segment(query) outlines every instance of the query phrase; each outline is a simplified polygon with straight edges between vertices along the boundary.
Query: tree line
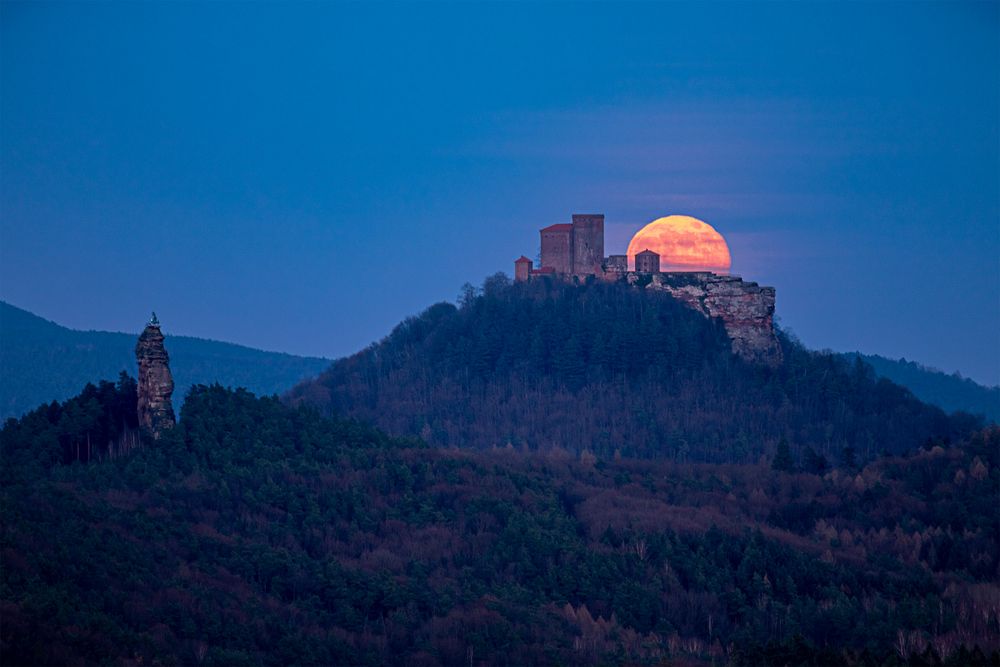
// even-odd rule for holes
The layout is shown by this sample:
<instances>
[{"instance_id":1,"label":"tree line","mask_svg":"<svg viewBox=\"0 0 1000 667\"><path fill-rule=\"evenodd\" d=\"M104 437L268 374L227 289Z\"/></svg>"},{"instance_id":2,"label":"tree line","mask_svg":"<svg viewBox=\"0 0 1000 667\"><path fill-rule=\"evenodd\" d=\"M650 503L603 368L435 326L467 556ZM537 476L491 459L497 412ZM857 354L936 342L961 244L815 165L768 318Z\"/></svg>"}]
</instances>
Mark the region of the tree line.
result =
<instances>
[{"instance_id":1,"label":"tree line","mask_svg":"<svg viewBox=\"0 0 1000 667\"><path fill-rule=\"evenodd\" d=\"M570 451L454 450L435 448L416 438L395 438L357 420L324 418L316 410L217 386L193 388L176 428L122 457L76 457L75 443L96 437L101 418L66 419L80 399L98 402L92 413L114 415L120 392L107 382L60 406L46 406L0 430L2 530L0 534L0 656L5 664L85 664L242 665L303 664L519 665L526 664L938 665L996 664L1000 657L996 499L1000 486L1000 429L990 428L956 440L932 439L907 452L809 472L791 455L788 470L757 463L690 463Z\"/></svg>"}]
</instances>

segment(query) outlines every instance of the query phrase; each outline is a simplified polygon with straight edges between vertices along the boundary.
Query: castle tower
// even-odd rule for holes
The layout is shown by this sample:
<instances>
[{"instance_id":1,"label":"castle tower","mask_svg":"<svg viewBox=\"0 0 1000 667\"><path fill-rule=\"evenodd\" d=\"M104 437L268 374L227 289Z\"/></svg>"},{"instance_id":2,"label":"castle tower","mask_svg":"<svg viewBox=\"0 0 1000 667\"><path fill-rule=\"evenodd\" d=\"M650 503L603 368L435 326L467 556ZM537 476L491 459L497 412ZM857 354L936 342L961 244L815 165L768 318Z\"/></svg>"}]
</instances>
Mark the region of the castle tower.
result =
<instances>
[{"instance_id":1,"label":"castle tower","mask_svg":"<svg viewBox=\"0 0 1000 667\"><path fill-rule=\"evenodd\" d=\"M135 351L138 364L138 419L141 430L158 440L162 431L173 427L175 423L171 400L174 385L169 367L169 359L163 343L164 339L157 316L153 313L152 317L139 338Z\"/></svg>"},{"instance_id":2,"label":"castle tower","mask_svg":"<svg viewBox=\"0 0 1000 667\"><path fill-rule=\"evenodd\" d=\"M550 268L558 274L571 274L573 267L573 224L554 224L540 230L541 244L541 268Z\"/></svg>"},{"instance_id":3,"label":"castle tower","mask_svg":"<svg viewBox=\"0 0 1000 667\"><path fill-rule=\"evenodd\" d=\"M604 214L572 214L572 249L573 259L572 274L577 275L602 275L602 266L604 259Z\"/></svg>"}]
</instances>

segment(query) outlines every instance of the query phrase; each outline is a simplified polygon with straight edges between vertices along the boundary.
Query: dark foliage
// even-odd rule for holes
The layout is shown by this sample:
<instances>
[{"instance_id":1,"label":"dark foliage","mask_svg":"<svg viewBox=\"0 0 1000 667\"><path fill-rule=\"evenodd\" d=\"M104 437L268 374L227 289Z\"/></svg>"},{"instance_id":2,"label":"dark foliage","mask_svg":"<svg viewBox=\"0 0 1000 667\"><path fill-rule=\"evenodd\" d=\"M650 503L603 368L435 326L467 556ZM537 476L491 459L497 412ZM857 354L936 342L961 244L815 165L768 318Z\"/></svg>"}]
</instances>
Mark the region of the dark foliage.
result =
<instances>
[{"instance_id":1,"label":"dark foliage","mask_svg":"<svg viewBox=\"0 0 1000 667\"><path fill-rule=\"evenodd\" d=\"M139 444L137 413L137 389L135 380L122 371L117 384L102 380L96 387L88 383L81 394L60 404L56 402L39 407L19 420L10 417L4 427L0 450L4 464L0 473L0 482L5 484L25 476L33 476L55 464L107 459L122 455Z\"/></svg>"},{"instance_id":2,"label":"dark foliage","mask_svg":"<svg viewBox=\"0 0 1000 667\"><path fill-rule=\"evenodd\" d=\"M785 472L792 472L795 467L791 454L789 445L787 440L783 436L779 441L776 451L772 461L772 469ZM808 451L812 451L810 447Z\"/></svg>"},{"instance_id":3,"label":"dark foliage","mask_svg":"<svg viewBox=\"0 0 1000 667\"><path fill-rule=\"evenodd\" d=\"M123 664L202 665L315 664L692 664L803 665L996 664L1000 633L996 502L1000 480L1000 429L984 430L961 442L931 442L907 456L881 458L850 474L839 468L823 476L775 471L764 465L695 465L547 453L441 451L417 441L392 439L358 422L326 420L311 410L288 408L275 399L214 387L196 387L187 399L179 425L159 441L112 460L67 458L64 444L113 426L123 391L104 383L62 406L46 406L0 431L3 463L0 593L0 657L4 664ZM108 420L87 418L56 432L50 413L93 401Z\"/></svg>"},{"instance_id":4,"label":"dark foliage","mask_svg":"<svg viewBox=\"0 0 1000 667\"><path fill-rule=\"evenodd\" d=\"M600 283L577 286L545 281L501 286L494 281L476 297L467 289L460 308L444 302L401 324L385 340L352 357L338 361L317 380L300 385L288 397L293 404L311 404L332 415L344 415L371 421L393 434L418 435L434 445L483 448L507 446L542 451L560 447L576 454L586 449L598 455L700 461L752 463L773 455L780 438L788 438L792 456L799 461L806 446L833 461L849 446L865 461L884 452L900 453L929 438L961 437L980 423L963 414L950 417L887 380L877 380L869 366L834 355L809 352L790 339L782 338L786 363L776 369L751 366L733 356L721 324L705 318L661 292Z\"/></svg>"}]
</instances>

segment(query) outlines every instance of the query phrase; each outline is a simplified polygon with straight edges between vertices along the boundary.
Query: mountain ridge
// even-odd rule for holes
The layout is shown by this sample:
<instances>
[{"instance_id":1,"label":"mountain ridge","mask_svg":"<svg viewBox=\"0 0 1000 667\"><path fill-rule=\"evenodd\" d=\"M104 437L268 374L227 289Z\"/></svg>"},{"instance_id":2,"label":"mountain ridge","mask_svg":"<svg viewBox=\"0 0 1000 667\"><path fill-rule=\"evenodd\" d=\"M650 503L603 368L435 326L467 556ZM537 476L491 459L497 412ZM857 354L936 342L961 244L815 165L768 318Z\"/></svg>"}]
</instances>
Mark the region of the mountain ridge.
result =
<instances>
[{"instance_id":1,"label":"mountain ridge","mask_svg":"<svg viewBox=\"0 0 1000 667\"><path fill-rule=\"evenodd\" d=\"M849 448L862 457L907 450L928 440L955 437L977 423L972 415L946 415L941 409L921 402L906 389L876 376L864 362L851 364L838 355L807 350L791 338L781 336L783 363L773 368L751 364L734 355L719 318L705 318L664 291L597 282L575 285L552 280L510 284L502 275L487 279L479 295L467 292L458 307L442 302L401 323L389 336L350 357L340 359L316 379L303 382L285 396L293 404L312 404L327 413L371 421L391 434L418 436L435 445L481 448L512 446L533 449L561 448L578 455L586 450L599 456L665 457L677 460L750 463L771 455L784 439L803 457L808 447L833 459Z\"/></svg>"},{"instance_id":2,"label":"mountain ridge","mask_svg":"<svg viewBox=\"0 0 1000 667\"><path fill-rule=\"evenodd\" d=\"M5 379L0 388L0 418L18 416L42 403L69 398L77 393L84 384L115 377L123 370L134 376L136 367L134 351L138 333L72 329L0 300L0 375ZM258 394L282 393L299 381L324 369L331 360L261 350L240 344L189 336L168 335L166 343L176 381L175 401L179 406L191 385L217 383L227 385L242 386Z\"/></svg>"},{"instance_id":3,"label":"mountain ridge","mask_svg":"<svg viewBox=\"0 0 1000 667\"><path fill-rule=\"evenodd\" d=\"M20 415L43 402L65 399L75 394L83 384L117 376L119 369L134 373L134 360L131 355L131 346L139 333L91 329L73 329L4 301L0 301L0 370L7 381L0 389L0 419ZM119 350L126 350L120 357L117 371L106 364L93 368L93 373L85 377L79 373L57 387L55 392L47 396L37 390L23 399L11 395L10 378L18 383L18 372L9 366L7 347L12 323L28 319L43 326L32 327L31 334L37 342L55 338L63 343L66 334L78 334L84 354L95 344L90 338L117 337ZM989 387L955 373L949 373L913 360L891 358L881 355L852 351L838 354L849 361L858 356L873 368L877 376L886 378L908 389L919 399L949 412L962 411L982 416L1000 424L1000 387ZM221 346L220 350L238 351L254 355L273 355L280 359L303 361L304 371L302 376L279 382L256 384L246 387L260 394L281 393L290 389L307 375L323 373L329 366L355 355L334 359L294 355L278 351L262 350L238 343L193 336L169 336L169 346L172 356L181 367L181 378L178 384L177 398L182 401L187 389L194 384L210 384L216 378L207 378L197 372L188 382L184 368L186 361L180 356L199 346ZM221 384L235 384L219 377ZM206 354L203 348L198 354Z\"/></svg>"},{"instance_id":4,"label":"mountain ridge","mask_svg":"<svg viewBox=\"0 0 1000 667\"><path fill-rule=\"evenodd\" d=\"M943 370L904 358L894 359L880 355L856 351L843 353L846 358L859 357L873 368L878 376L886 378L909 389L920 399L950 412L959 410L984 416L994 422L1000 423L1000 386L990 386L981 384L956 372L950 374Z\"/></svg>"}]
</instances>

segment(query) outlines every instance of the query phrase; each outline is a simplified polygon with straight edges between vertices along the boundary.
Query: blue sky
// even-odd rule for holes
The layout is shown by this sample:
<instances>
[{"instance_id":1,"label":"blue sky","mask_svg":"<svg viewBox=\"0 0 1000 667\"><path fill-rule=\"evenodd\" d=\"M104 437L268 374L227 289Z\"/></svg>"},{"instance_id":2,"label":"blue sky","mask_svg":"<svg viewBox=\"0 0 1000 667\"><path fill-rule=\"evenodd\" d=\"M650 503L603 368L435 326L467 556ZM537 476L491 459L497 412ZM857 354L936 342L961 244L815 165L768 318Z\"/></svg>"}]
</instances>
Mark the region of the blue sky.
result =
<instances>
[{"instance_id":1,"label":"blue sky","mask_svg":"<svg viewBox=\"0 0 1000 667\"><path fill-rule=\"evenodd\" d=\"M320 4L221 3L5 4L0 12L0 298L73 327L136 331L155 308L167 330L296 353L335 356L351 353L388 333L395 323L497 270L512 272L512 259L537 252L537 229L580 212L606 213L608 250L623 251L631 234L651 219L674 213L694 215L714 225L731 243L734 273L776 287L780 321L811 347L899 355L996 385L1000 378L1000 3Z\"/></svg>"}]
</instances>

